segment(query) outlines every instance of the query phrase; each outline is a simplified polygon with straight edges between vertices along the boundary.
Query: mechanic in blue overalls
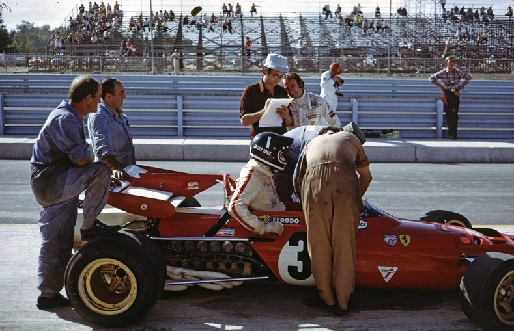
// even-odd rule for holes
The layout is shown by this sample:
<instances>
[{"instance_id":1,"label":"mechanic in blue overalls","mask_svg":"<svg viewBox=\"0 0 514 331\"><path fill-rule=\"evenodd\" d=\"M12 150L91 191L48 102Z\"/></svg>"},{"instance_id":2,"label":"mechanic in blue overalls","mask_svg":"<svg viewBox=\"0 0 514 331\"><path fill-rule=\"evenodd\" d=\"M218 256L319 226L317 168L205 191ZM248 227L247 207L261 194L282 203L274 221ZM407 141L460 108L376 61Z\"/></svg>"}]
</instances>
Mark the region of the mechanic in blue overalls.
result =
<instances>
[{"instance_id":1,"label":"mechanic in blue overalls","mask_svg":"<svg viewBox=\"0 0 514 331\"><path fill-rule=\"evenodd\" d=\"M67 264L71 256L74 239L74 229L77 217L78 195L85 190L85 198L83 204L84 218L81 230L82 241L113 233L119 230L120 226L108 226L96 219L107 202L110 180L110 169L102 162L93 162L85 137L83 119L86 115L95 111L101 96L101 85L90 76L78 76L71 84L69 93L70 101L62 101L60 105L50 113L34 144L31 160L31 187L36 199L41 206L39 225L42 239L39 258L38 273L38 288L41 293L37 300L37 308L42 309L69 306L69 301L59 293L64 285L64 275Z\"/></svg>"},{"instance_id":2,"label":"mechanic in blue overalls","mask_svg":"<svg viewBox=\"0 0 514 331\"><path fill-rule=\"evenodd\" d=\"M89 134L92 144L92 149L95 156L95 161L103 161L110 167L113 177L119 179L125 179L127 175L124 170L125 167L136 164L135 149L132 140L133 138L127 117L123 112L122 108L123 102L126 96L123 84L118 80L111 77L107 77L102 82L102 102L98 105L97 112L89 115L88 120L88 128Z\"/></svg>"}]
</instances>

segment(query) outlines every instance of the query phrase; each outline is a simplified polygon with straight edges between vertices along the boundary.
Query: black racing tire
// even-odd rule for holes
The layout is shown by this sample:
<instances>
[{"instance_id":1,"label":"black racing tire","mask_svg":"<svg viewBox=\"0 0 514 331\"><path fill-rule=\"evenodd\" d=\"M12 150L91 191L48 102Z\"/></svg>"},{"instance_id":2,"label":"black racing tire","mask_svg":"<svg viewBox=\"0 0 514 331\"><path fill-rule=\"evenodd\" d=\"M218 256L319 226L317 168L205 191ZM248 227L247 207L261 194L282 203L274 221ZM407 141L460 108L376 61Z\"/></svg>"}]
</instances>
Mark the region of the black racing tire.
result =
<instances>
[{"instance_id":1,"label":"black racing tire","mask_svg":"<svg viewBox=\"0 0 514 331\"><path fill-rule=\"evenodd\" d=\"M67 267L65 275L66 293L73 308L85 319L96 324L109 327L121 327L133 323L145 315L154 305L162 293L165 279L165 266L162 259L162 255L149 238L143 235L129 231L120 231L119 233L95 239L82 246L72 258Z\"/></svg>"},{"instance_id":2,"label":"black racing tire","mask_svg":"<svg viewBox=\"0 0 514 331\"><path fill-rule=\"evenodd\" d=\"M491 252L482 255L475 259L473 263L468 267L461 281L461 285L459 289L459 295L463 311L472 321L478 324L485 329L492 330L514 330L514 256L508 254L496 252Z\"/></svg>"},{"instance_id":3,"label":"black racing tire","mask_svg":"<svg viewBox=\"0 0 514 331\"><path fill-rule=\"evenodd\" d=\"M196 198L192 197L185 199L181 204L180 202L179 207L201 207L201 205Z\"/></svg>"},{"instance_id":4,"label":"black racing tire","mask_svg":"<svg viewBox=\"0 0 514 331\"><path fill-rule=\"evenodd\" d=\"M443 224L468 228L472 229L472 225L468 219L464 216L458 213L442 210L434 210L428 212L420 218L420 220L429 222L433 222Z\"/></svg>"}]
</instances>

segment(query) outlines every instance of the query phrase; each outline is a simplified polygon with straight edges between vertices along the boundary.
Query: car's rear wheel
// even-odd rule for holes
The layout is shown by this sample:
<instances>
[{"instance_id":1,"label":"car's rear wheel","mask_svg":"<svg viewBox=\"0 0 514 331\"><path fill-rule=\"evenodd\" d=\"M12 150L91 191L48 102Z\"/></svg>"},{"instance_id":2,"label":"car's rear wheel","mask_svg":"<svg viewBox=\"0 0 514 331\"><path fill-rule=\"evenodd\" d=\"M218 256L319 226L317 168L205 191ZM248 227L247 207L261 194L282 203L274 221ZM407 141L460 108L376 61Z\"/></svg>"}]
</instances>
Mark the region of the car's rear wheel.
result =
<instances>
[{"instance_id":1,"label":"car's rear wheel","mask_svg":"<svg viewBox=\"0 0 514 331\"><path fill-rule=\"evenodd\" d=\"M461 305L466 315L473 321L479 324L485 329L500 330L514 330L514 257L511 255L495 252L480 255L467 269L463 277L459 291Z\"/></svg>"},{"instance_id":2,"label":"car's rear wheel","mask_svg":"<svg viewBox=\"0 0 514 331\"><path fill-rule=\"evenodd\" d=\"M434 222L442 224L457 226L468 228L472 228L470 221L464 216L458 213L442 210L433 210L435 211L430 211L420 218L420 220L430 222Z\"/></svg>"},{"instance_id":3,"label":"car's rear wheel","mask_svg":"<svg viewBox=\"0 0 514 331\"><path fill-rule=\"evenodd\" d=\"M128 232L122 232L112 235L92 240L79 249L69 262L65 276L67 295L74 309L87 320L99 325L108 326L122 326L130 324L143 316L151 309L162 293L165 279L165 266L161 259L160 252L149 239L140 234Z\"/></svg>"}]
</instances>

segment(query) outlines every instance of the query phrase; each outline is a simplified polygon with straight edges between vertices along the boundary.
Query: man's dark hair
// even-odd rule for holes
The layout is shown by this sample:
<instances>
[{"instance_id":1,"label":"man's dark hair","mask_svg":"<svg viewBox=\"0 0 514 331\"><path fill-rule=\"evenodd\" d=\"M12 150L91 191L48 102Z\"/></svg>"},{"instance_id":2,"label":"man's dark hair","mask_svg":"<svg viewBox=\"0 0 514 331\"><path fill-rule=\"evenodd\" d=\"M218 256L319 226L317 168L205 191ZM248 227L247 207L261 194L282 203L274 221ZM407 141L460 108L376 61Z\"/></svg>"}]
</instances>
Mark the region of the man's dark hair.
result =
<instances>
[{"instance_id":1,"label":"man's dark hair","mask_svg":"<svg viewBox=\"0 0 514 331\"><path fill-rule=\"evenodd\" d=\"M285 74L283 79L284 81L285 82L289 80L294 79L301 88L304 88L304 82L297 73L288 73L286 74Z\"/></svg>"},{"instance_id":2,"label":"man's dark hair","mask_svg":"<svg viewBox=\"0 0 514 331\"><path fill-rule=\"evenodd\" d=\"M103 79L101 83L102 89L102 96L101 94L102 99L105 99L105 97L108 93L112 95L116 94L115 93L115 84L117 83L121 83L120 81L115 78L111 77L107 77Z\"/></svg>"},{"instance_id":3,"label":"man's dark hair","mask_svg":"<svg viewBox=\"0 0 514 331\"><path fill-rule=\"evenodd\" d=\"M318 133L318 136L321 135L325 134L330 131L336 133L341 131L345 131L343 129L338 127L332 126L326 126L322 128L321 128Z\"/></svg>"},{"instance_id":4,"label":"man's dark hair","mask_svg":"<svg viewBox=\"0 0 514 331\"><path fill-rule=\"evenodd\" d=\"M69 97L72 103L76 103L80 102L90 95L94 97L98 91L98 88L101 86L97 80L90 76L82 75L75 78L72 82L70 86L69 93Z\"/></svg>"}]
</instances>

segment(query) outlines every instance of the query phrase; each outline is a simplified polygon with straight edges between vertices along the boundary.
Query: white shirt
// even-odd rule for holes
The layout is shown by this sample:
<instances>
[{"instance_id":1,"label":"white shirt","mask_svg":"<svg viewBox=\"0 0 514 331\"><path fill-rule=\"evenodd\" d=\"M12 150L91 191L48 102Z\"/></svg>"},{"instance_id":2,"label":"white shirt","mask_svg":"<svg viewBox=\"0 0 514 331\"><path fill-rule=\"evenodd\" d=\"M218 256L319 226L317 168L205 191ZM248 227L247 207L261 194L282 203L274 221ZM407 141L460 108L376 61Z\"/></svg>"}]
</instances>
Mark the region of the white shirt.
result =
<instances>
[{"instance_id":1,"label":"white shirt","mask_svg":"<svg viewBox=\"0 0 514 331\"><path fill-rule=\"evenodd\" d=\"M341 123L339 118L329 104L321 97L304 89L303 95L299 98L293 100L289 106L294 122L294 127L288 127L288 130L298 126L319 125L326 124L321 121L325 120L330 125L340 127Z\"/></svg>"}]
</instances>

